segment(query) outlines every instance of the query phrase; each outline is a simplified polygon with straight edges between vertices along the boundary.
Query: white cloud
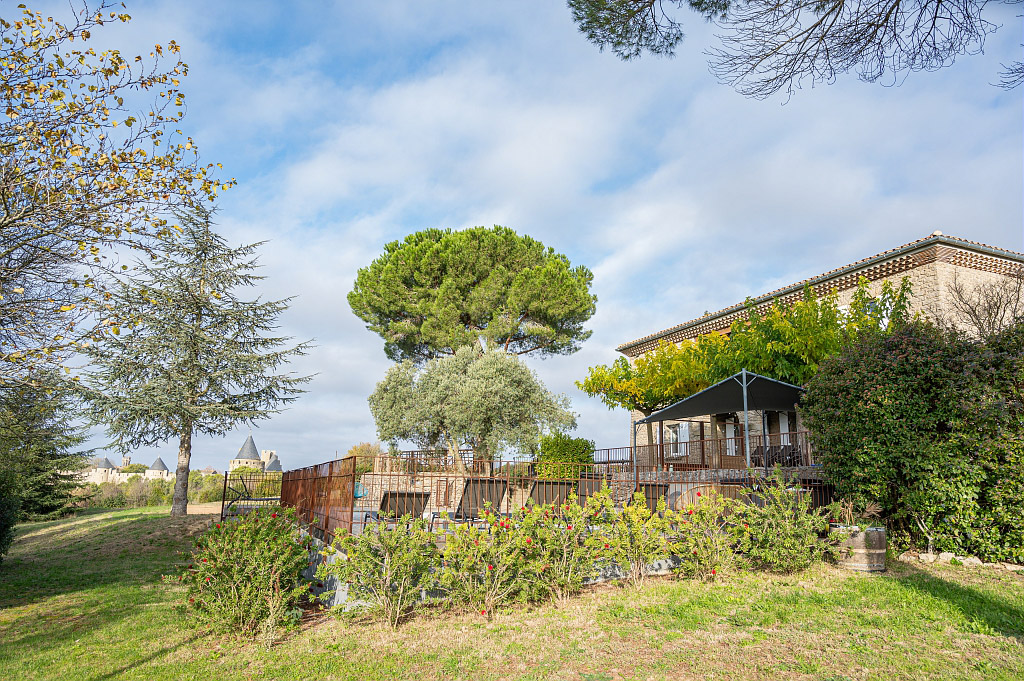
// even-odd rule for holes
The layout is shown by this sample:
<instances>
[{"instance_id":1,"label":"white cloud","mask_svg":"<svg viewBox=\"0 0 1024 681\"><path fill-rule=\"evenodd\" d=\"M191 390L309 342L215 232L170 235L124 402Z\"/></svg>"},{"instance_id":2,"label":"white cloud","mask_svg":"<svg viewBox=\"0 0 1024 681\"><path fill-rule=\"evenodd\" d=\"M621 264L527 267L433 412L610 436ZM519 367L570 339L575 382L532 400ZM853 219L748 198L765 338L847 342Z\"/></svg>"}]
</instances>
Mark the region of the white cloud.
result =
<instances>
[{"instance_id":1,"label":"white cloud","mask_svg":"<svg viewBox=\"0 0 1024 681\"><path fill-rule=\"evenodd\" d=\"M134 6L133 45L155 42L146 33L178 37L192 70L188 80L189 120L207 160L220 161L241 183L221 200L221 229L235 242L271 239L261 252L267 278L259 290L269 297L298 296L283 319L285 333L317 344L294 370L318 374L304 397L255 432L258 447L278 449L286 467L312 464L375 435L365 399L388 366L381 340L366 330L344 301L358 268L370 262L386 242L422 228L504 224L538 238L594 270L598 306L591 339L577 355L530 362L550 388L570 394L581 416L579 432L606 447L626 444L629 418L585 397L573 386L590 365L613 361L615 345L925 235L935 229L1011 248L1021 248L1022 179L1019 92L1006 94L989 86L1000 63L1016 59L1015 37L1005 30L990 39L985 56L963 59L952 69L912 75L902 87L887 88L844 78L835 85L800 92L787 104L746 100L708 76L702 55L711 31L695 19L687 23L689 37L675 60L643 59L625 64L587 44L560 3L479 4L452 1L429 3L307 3L219 4L180 2ZM242 429L228 439L196 442L196 462L222 466L246 437Z\"/></svg>"}]
</instances>

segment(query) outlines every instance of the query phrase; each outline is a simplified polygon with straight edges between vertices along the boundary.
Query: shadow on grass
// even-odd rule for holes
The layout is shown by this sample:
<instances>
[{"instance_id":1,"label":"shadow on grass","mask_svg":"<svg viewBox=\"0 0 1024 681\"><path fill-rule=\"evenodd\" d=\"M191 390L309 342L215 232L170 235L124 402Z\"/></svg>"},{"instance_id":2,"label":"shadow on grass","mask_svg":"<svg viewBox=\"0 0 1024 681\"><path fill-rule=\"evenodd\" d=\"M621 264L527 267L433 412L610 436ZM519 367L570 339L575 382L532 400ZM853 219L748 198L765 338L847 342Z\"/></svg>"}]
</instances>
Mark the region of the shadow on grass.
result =
<instances>
[{"instance_id":1,"label":"shadow on grass","mask_svg":"<svg viewBox=\"0 0 1024 681\"><path fill-rule=\"evenodd\" d=\"M102 681L119 677L123 674L131 670L136 669L155 659L165 656L200 638L200 633L196 633L191 636L173 645L162 648L150 654L140 658L126 665L102 675L91 677L90 681Z\"/></svg>"},{"instance_id":2,"label":"shadow on grass","mask_svg":"<svg viewBox=\"0 0 1024 681\"><path fill-rule=\"evenodd\" d=\"M1024 639L1024 610L1002 599L967 586L943 579L912 565L903 565L903 575L896 577L897 581L902 585L946 602L961 612L970 621L984 625L988 630L1019 639Z\"/></svg>"}]
</instances>

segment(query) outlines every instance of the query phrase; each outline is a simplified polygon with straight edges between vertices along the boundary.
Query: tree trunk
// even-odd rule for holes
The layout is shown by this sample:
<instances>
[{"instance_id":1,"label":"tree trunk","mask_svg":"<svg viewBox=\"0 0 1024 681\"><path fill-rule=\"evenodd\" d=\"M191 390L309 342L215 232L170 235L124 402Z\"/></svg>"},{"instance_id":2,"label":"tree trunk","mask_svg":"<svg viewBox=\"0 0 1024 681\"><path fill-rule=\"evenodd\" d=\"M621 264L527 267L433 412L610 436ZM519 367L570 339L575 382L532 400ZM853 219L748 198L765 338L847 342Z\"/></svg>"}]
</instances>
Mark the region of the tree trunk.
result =
<instances>
[{"instance_id":1,"label":"tree trunk","mask_svg":"<svg viewBox=\"0 0 1024 681\"><path fill-rule=\"evenodd\" d=\"M184 426L180 435L178 456L171 512L171 516L185 516L187 512L187 500L190 465L192 430L190 422Z\"/></svg>"},{"instance_id":2,"label":"tree trunk","mask_svg":"<svg viewBox=\"0 0 1024 681\"><path fill-rule=\"evenodd\" d=\"M459 442L455 438L446 437L449 455L453 457L453 461L456 472L461 475L468 475L468 470L461 458Z\"/></svg>"}]
</instances>

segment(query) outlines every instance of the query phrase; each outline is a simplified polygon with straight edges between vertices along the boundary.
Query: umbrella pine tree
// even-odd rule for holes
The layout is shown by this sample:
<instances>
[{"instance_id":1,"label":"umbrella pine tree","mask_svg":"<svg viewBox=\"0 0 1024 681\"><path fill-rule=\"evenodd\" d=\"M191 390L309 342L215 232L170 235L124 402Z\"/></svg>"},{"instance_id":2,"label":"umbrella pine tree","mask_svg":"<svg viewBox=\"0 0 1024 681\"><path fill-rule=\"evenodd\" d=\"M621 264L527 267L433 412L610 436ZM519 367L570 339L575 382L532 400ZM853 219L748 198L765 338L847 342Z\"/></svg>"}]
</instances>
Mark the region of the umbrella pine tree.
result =
<instances>
[{"instance_id":1,"label":"umbrella pine tree","mask_svg":"<svg viewBox=\"0 0 1024 681\"><path fill-rule=\"evenodd\" d=\"M231 248L212 228L210 211L200 209L178 216L184 228L180 237L167 241L150 262L139 263L138 275L114 291L111 304L122 326L111 324L105 338L88 349L92 364L83 382L93 421L104 426L121 451L176 439L179 445L171 516L186 514L188 478L193 434L224 435L238 425L270 417L303 392L300 386L310 378L280 371L293 356L304 354L307 342L289 347L288 338L274 335L279 315L288 307L288 301L243 300L236 292L259 281L254 254L260 243Z\"/></svg>"}]
</instances>

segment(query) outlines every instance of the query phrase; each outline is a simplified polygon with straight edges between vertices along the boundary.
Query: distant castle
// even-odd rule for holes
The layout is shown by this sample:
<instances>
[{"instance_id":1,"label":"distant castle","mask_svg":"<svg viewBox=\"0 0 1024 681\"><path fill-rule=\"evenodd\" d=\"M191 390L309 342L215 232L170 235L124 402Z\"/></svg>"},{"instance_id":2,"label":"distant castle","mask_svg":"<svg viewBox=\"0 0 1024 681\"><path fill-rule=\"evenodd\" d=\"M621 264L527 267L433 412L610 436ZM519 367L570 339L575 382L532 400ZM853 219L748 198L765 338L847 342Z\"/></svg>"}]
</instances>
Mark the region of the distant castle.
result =
<instances>
[{"instance_id":1,"label":"distant castle","mask_svg":"<svg viewBox=\"0 0 1024 681\"><path fill-rule=\"evenodd\" d=\"M123 468L131 464L130 456L124 456L120 467L116 466L106 457L93 459L87 469L79 474L82 482L98 484L105 482L121 483L126 482L133 476L140 476L145 479L153 479L174 480L175 472L169 470L159 456L146 471L137 472L123 472Z\"/></svg>"},{"instance_id":2,"label":"distant castle","mask_svg":"<svg viewBox=\"0 0 1024 681\"><path fill-rule=\"evenodd\" d=\"M241 467L247 467L254 468L262 472L283 472L282 466L275 450L257 450L251 434L250 434L234 458L229 461L229 472Z\"/></svg>"}]
</instances>

